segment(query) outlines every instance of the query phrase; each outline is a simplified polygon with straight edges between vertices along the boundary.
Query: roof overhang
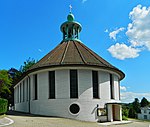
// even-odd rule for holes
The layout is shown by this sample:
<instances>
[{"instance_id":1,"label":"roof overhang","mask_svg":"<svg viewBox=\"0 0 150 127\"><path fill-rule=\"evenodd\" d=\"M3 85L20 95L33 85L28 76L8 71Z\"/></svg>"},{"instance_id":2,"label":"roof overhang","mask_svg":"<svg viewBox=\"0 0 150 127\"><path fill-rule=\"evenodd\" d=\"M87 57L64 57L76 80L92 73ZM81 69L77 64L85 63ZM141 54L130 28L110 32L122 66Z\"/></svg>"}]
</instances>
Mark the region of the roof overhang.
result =
<instances>
[{"instance_id":1,"label":"roof overhang","mask_svg":"<svg viewBox=\"0 0 150 127\"><path fill-rule=\"evenodd\" d=\"M122 80L125 76L125 74L123 72L116 68L112 68L103 66L93 65L78 64L66 64L62 65L47 65L43 66L43 64L40 68L40 66L36 68L31 69L24 73L23 74L21 77L15 84L17 84L24 78L33 72L34 72L46 69L54 68L54 69L58 67L92 67L102 69L109 71L115 72L116 73L120 76L119 80Z\"/></svg>"}]
</instances>

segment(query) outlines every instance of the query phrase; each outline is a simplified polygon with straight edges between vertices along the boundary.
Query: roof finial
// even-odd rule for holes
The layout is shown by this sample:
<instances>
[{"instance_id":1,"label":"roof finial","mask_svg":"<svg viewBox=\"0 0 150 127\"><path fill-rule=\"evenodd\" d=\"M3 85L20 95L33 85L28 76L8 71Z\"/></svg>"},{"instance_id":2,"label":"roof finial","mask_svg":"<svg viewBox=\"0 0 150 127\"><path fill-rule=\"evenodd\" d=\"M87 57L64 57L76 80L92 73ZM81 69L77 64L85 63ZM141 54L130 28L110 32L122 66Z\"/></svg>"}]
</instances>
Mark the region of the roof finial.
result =
<instances>
[{"instance_id":1,"label":"roof finial","mask_svg":"<svg viewBox=\"0 0 150 127\"><path fill-rule=\"evenodd\" d=\"M72 5L70 3L69 7L70 9L70 13L72 13Z\"/></svg>"}]
</instances>

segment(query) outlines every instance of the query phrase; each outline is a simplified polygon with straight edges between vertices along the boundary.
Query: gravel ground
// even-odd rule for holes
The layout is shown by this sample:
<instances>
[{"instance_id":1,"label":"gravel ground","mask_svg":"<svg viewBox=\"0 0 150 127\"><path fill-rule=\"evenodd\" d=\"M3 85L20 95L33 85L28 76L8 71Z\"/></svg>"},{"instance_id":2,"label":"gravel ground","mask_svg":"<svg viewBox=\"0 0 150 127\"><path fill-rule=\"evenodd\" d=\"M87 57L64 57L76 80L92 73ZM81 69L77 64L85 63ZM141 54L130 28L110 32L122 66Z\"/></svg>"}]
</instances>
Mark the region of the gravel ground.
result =
<instances>
[{"instance_id":1,"label":"gravel ground","mask_svg":"<svg viewBox=\"0 0 150 127\"><path fill-rule=\"evenodd\" d=\"M24 114L20 115L16 115L17 114L13 115L8 115L7 117L15 121L14 122L14 123L8 126L9 127L106 127L106 125L101 125L97 123L89 122L85 122L69 119L62 118L50 117L43 117L27 115L28 114L22 115ZM137 120L133 120L135 121L132 121L132 123L117 125L109 125L112 127L150 127L150 122L146 122Z\"/></svg>"}]
</instances>

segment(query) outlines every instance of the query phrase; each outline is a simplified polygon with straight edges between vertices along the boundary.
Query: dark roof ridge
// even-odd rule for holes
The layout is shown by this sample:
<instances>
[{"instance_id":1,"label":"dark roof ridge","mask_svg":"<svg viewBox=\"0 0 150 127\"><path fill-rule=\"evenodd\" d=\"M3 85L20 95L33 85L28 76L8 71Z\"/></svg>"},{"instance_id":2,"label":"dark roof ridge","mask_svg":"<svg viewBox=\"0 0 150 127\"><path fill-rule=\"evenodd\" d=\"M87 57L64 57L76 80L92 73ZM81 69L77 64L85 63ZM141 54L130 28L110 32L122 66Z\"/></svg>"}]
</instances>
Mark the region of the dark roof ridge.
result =
<instances>
[{"instance_id":1,"label":"dark roof ridge","mask_svg":"<svg viewBox=\"0 0 150 127\"><path fill-rule=\"evenodd\" d=\"M106 60L104 60L102 57L99 56L98 54L93 51L91 49L81 43L78 43L83 47L93 56L100 62L106 66L111 67L112 66L113 68L114 66L107 62ZM99 58L101 58L101 60ZM103 61L100 61L103 60ZM105 61L103 62L103 61ZM105 63L104 62L105 62ZM106 64L107 63L107 64ZM111 66L110 66L111 65Z\"/></svg>"},{"instance_id":2,"label":"dark roof ridge","mask_svg":"<svg viewBox=\"0 0 150 127\"><path fill-rule=\"evenodd\" d=\"M62 64L65 58L65 56L67 52L69 45L69 43L67 42L63 42L66 43L67 43L65 47L65 48L62 58L60 62Z\"/></svg>"},{"instance_id":3,"label":"dark roof ridge","mask_svg":"<svg viewBox=\"0 0 150 127\"><path fill-rule=\"evenodd\" d=\"M73 42L82 60L86 65L87 63L87 62L84 58L78 47L75 42L74 40Z\"/></svg>"}]
</instances>

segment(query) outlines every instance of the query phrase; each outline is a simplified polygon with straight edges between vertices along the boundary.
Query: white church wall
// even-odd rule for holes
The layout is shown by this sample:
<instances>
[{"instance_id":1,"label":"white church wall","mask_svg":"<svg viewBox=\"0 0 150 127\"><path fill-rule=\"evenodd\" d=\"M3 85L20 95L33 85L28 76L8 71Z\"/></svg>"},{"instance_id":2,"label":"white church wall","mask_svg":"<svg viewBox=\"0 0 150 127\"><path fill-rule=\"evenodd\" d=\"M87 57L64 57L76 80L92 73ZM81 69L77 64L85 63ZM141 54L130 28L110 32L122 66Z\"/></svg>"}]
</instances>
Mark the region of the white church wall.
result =
<instances>
[{"instance_id":1,"label":"white church wall","mask_svg":"<svg viewBox=\"0 0 150 127\"><path fill-rule=\"evenodd\" d=\"M34 86L33 83L34 82L33 79L33 75L31 75L30 78L30 100L34 100L35 96Z\"/></svg>"},{"instance_id":2,"label":"white church wall","mask_svg":"<svg viewBox=\"0 0 150 127\"><path fill-rule=\"evenodd\" d=\"M100 90L99 88L100 93L99 91L100 97L100 99L105 100L103 101L110 100L110 84L109 79L110 81L109 74L110 73L99 71L99 84Z\"/></svg>"},{"instance_id":3,"label":"white church wall","mask_svg":"<svg viewBox=\"0 0 150 127\"><path fill-rule=\"evenodd\" d=\"M27 108L29 108L28 103L26 100L27 92L26 94L27 90L22 88L25 88L26 88L26 83L27 85L26 80L26 79L23 80L17 84L15 88L15 97L14 95L15 99L15 110L17 111L24 112L28 112L29 109ZM24 80L24 87L23 86L23 82Z\"/></svg>"},{"instance_id":4,"label":"white church wall","mask_svg":"<svg viewBox=\"0 0 150 127\"><path fill-rule=\"evenodd\" d=\"M38 74L38 79L37 77L38 83L37 81L38 88L37 86L38 90L38 100L44 100L48 99L49 86L48 85L48 72L42 72Z\"/></svg>"},{"instance_id":5,"label":"white church wall","mask_svg":"<svg viewBox=\"0 0 150 127\"><path fill-rule=\"evenodd\" d=\"M38 96L38 100L34 100L35 96L34 89L35 89L34 84L33 75L30 75L30 88L31 92L30 97L31 97L30 106L30 112L33 114L37 114L51 116L57 116L69 118L72 118L85 121L96 121L98 120L97 113L97 106L98 104L99 108L104 108L104 105L111 100L110 97L110 76L108 72L98 71L99 83L99 89L100 99L93 99L92 77L92 69L80 69L82 68L78 69L78 92L79 98L77 99L70 99L70 82L69 69L62 70L64 69L55 70L55 88L56 98L54 99L49 99L49 87L48 72L49 70L37 73ZM29 110L29 106L28 101L23 102L19 103L15 103L16 109L16 111L28 112ZM74 103L75 103L79 105L80 106L80 110L78 114L75 115L69 112L69 106ZM117 75L116 78L114 75L115 79L115 92L118 91ZM16 102L17 102L17 98L16 96L20 94L20 89L17 85L18 89L19 94L18 92L17 94L17 88L14 89L16 89L15 98ZM25 80L25 87L27 90L27 80ZM115 96L118 96L119 92L118 94L117 92ZM19 97L19 102L20 100L20 95ZM27 93L24 95L27 96ZM24 99L27 100L27 98ZM109 119L111 119L110 116Z\"/></svg>"},{"instance_id":6,"label":"white church wall","mask_svg":"<svg viewBox=\"0 0 150 127\"><path fill-rule=\"evenodd\" d=\"M79 96L79 100L80 99L88 100L93 98L92 89L93 91L92 86L92 71L90 70L78 70L78 84L79 84L78 88L79 94L78 92Z\"/></svg>"},{"instance_id":7,"label":"white church wall","mask_svg":"<svg viewBox=\"0 0 150 127\"><path fill-rule=\"evenodd\" d=\"M120 88L119 84L118 77L114 75L114 94L115 100L119 100L119 96L120 92L118 91L120 90L119 86Z\"/></svg>"},{"instance_id":8,"label":"white church wall","mask_svg":"<svg viewBox=\"0 0 150 127\"><path fill-rule=\"evenodd\" d=\"M55 84L56 98L61 99L67 98L66 99L70 98L70 84L69 86L70 83L69 70L56 70L55 73Z\"/></svg>"}]
</instances>

